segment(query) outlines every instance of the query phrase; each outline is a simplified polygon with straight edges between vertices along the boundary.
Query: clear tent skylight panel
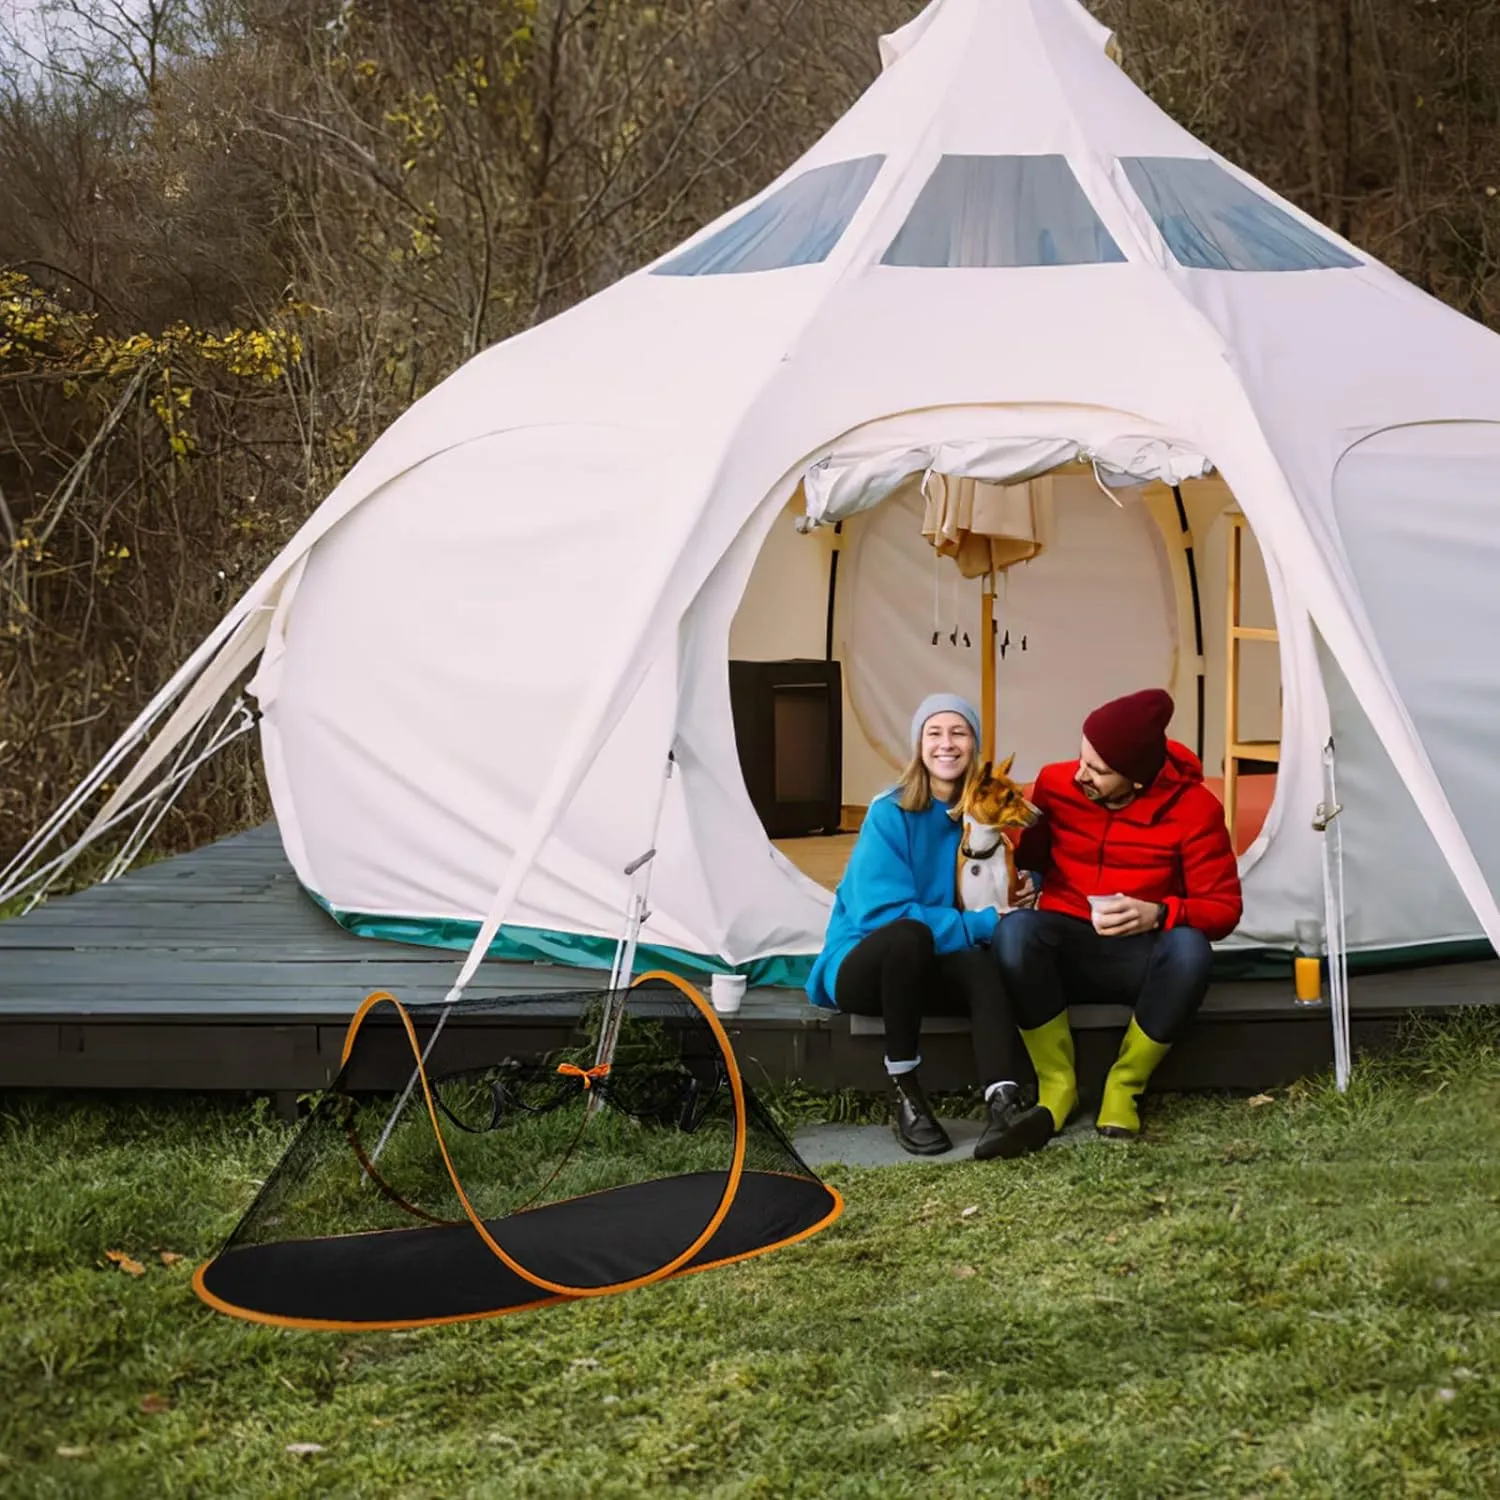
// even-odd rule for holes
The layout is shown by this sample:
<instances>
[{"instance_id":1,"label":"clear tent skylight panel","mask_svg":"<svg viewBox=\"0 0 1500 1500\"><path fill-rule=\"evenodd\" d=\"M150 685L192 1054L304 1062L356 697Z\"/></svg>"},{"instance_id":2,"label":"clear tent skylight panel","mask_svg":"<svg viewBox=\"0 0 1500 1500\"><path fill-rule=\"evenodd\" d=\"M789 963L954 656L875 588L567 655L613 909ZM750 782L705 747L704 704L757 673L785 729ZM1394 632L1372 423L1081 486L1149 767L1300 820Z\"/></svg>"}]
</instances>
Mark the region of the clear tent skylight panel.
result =
<instances>
[{"instance_id":1,"label":"clear tent skylight panel","mask_svg":"<svg viewBox=\"0 0 1500 1500\"><path fill-rule=\"evenodd\" d=\"M1354 268L1359 261L1250 188L1209 158L1121 157L1124 173L1177 262L1188 269L1277 272Z\"/></svg>"},{"instance_id":2,"label":"clear tent skylight panel","mask_svg":"<svg viewBox=\"0 0 1500 1500\"><path fill-rule=\"evenodd\" d=\"M883 258L884 265L931 268L1014 268L1123 262L1125 257L1084 192L1063 155L946 155L940 158Z\"/></svg>"},{"instance_id":3,"label":"clear tent skylight panel","mask_svg":"<svg viewBox=\"0 0 1500 1500\"><path fill-rule=\"evenodd\" d=\"M826 259L859 209L886 159L882 154L818 166L795 177L715 233L657 266L652 274L686 276L741 274L819 263Z\"/></svg>"}]
</instances>

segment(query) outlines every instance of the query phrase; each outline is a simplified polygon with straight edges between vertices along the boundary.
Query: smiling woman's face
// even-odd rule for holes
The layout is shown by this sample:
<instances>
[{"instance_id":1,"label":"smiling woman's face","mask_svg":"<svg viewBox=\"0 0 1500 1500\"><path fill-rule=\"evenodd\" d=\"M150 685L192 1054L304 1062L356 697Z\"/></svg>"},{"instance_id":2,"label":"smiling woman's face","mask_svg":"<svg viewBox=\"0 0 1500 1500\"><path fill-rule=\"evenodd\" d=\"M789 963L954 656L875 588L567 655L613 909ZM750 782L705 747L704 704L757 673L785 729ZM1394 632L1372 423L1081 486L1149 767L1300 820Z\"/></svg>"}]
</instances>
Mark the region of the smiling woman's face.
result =
<instances>
[{"instance_id":1,"label":"smiling woman's face","mask_svg":"<svg viewBox=\"0 0 1500 1500\"><path fill-rule=\"evenodd\" d=\"M927 720L922 729L920 748L922 762L934 784L935 794L940 786L950 788L959 784L967 772L975 753L974 735L963 715L951 712L940 712Z\"/></svg>"}]
</instances>

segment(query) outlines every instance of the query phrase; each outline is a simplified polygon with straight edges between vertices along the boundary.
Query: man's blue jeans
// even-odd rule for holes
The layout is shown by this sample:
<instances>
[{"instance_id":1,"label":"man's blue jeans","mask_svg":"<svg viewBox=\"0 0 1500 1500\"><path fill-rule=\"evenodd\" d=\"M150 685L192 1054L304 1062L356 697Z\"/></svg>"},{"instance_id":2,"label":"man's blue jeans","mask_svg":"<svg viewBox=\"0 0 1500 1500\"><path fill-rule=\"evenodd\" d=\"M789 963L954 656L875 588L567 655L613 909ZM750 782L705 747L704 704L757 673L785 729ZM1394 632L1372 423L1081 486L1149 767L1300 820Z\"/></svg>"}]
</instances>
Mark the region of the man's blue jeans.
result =
<instances>
[{"instance_id":1,"label":"man's blue jeans","mask_svg":"<svg viewBox=\"0 0 1500 1500\"><path fill-rule=\"evenodd\" d=\"M991 943L1018 1026L1027 1031L1046 1024L1072 1003L1112 1003L1132 1007L1138 1025L1154 1042L1171 1043L1181 1038L1201 1005L1209 986L1212 952L1208 938L1189 926L1116 937L1101 937L1089 921L1058 912L1019 908L1003 916Z\"/></svg>"}]
</instances>

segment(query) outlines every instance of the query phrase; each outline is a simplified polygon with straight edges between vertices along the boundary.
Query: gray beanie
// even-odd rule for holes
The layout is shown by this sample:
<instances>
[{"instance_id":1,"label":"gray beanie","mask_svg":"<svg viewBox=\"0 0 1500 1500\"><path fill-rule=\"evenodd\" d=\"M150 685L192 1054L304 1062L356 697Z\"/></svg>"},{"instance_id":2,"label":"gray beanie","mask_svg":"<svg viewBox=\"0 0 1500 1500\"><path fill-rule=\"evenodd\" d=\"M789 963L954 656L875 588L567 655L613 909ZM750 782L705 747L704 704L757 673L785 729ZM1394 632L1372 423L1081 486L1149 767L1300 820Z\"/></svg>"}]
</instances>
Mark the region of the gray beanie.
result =
<instances>
[{"instance_id":1,"label":"gray beanie","mask_svg":"<svg viewBox=\"0 0 1500 1500\"><path fill-rule=\"evenodd\" d=\"M925 698L918 707L911 721L911 746L914 754L918 748L923 728L928 719L939 713L948 712L955 713L964 718L970 727L977 744L981 736L979 715L968 701L954 693L934 693Z\"/></svg>"}]
</instances>

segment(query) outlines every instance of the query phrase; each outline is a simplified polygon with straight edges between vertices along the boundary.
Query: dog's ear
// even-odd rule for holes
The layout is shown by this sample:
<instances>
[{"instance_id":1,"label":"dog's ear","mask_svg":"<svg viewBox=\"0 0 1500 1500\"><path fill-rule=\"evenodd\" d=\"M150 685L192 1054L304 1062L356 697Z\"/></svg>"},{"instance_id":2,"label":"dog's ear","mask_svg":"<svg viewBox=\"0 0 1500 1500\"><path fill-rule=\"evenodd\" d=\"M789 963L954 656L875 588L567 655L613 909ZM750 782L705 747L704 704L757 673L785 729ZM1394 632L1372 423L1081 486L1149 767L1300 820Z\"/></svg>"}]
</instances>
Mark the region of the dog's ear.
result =
<instances>
[{"instance_id":1,"label":"dog's ear","mask_svg":"<svg viewBox=\"0 0 1500 1500\"><path fill-rule=\"evenodd\" d=\"M992 779L993 763L991 759L987 759L982 762L979 773L979 781L988 781Z\"/></svg>"},{"instance_id":2,"label":"dog's ear","mask_svg":"<svg viewBox=\"0 0 1500 1500\"><path fill-rule=\"evenodd\" d=\"M1003 777L1009 777L1015 757L1015 753L1013 752L1001 765L998 769L998 774Z\"/></svg>"}]
</instances>

